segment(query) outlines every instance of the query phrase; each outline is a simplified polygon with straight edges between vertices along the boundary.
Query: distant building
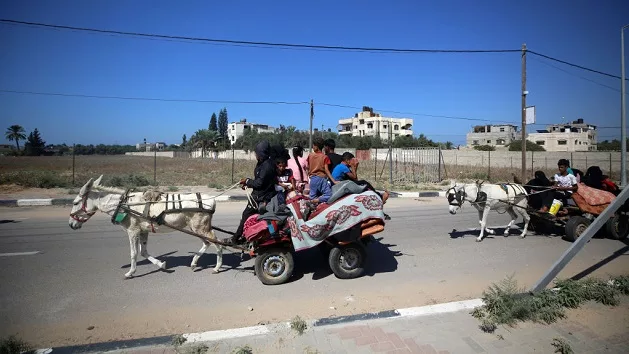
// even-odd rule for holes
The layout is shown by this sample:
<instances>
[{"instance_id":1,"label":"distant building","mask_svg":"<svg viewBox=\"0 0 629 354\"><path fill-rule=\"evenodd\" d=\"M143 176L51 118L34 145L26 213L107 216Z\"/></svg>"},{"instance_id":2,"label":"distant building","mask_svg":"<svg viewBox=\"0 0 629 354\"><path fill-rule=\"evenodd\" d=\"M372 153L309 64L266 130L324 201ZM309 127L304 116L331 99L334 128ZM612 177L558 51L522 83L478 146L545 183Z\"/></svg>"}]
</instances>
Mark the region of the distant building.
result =
<instances>
[{"instance_id":1,"label":"distant building","mask_svg":"<svg viewBox=\"0 0 629 354\"><path fill-rule=\"evenodd\" d=\"M358 113L352 118L347 118L339 119L339 126L338 124L339 135L349 135L362 137L365 136L378 136L383 140L389 140L389 130L391 128L392 140L399 136L412 136L413 119L407 118L396 118L384 117L377 113L374 113L372 107L363 106L363 111Z\"/></svg>"},{"instance_id":2,"label":"distant building","mask_svg":"<svg viewBox=\"0 0 629 354\"><path fill-rule=\"evenodd\" d=\"M468 133L466 137L467 146L470 147L485 145L499 147L503 147L509 144L516 139L516 134L518 131L518 127L514 125L503 124L501 125L490 125L474 126L471 132Z\"/></svg>"},{"instance_id":3,"label":"distant building","mask_svg":"<svg viewBox=\"0 0 629 354\"><path fill-rule=\"evenodd\" d=\"M242 121L237 122L233 122L228 125L228 134L231 145L239 138L244 135L245 131L255 129L259 133L276 133L278 129L265 124L258 124L249 122L245 119L240 120Z\"/></svg>"},{"instance_id":4,"label":"distant building","mask_svg":"<svg viewBox=\"0 0 629 354\"><path fill-rule=\"evenodd\" d=\"M153 150L161 151L165 149L167 143L163 142L149 143L143 142L145 143L140 143L136 144L136 150L141 151L155 151Z\"/></svg>"},{"instance_id":5,"label":"distant building","mask_svg":"<svg viewBox=\"0 0 629 354\"><path fill-rule=\"evenodd\" d=\"M570 152L583 151L597 151L597 135L596 126L585 123L583 119L578 119L571 123L550 125L545 129L539 130L535 133L528 134L527 139L543 147L547 151L566 151Z\"/></svg>"}]
</instances>

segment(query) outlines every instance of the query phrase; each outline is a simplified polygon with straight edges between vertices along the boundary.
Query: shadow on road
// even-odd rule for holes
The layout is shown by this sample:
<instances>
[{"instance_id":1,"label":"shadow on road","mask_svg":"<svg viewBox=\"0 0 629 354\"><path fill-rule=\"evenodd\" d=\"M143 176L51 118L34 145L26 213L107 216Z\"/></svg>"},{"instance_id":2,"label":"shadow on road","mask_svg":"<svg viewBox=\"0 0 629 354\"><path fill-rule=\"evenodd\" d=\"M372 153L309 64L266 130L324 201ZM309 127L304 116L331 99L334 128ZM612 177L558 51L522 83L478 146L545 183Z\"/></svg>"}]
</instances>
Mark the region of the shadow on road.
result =
<instances>
[{"instance_id":1,"label":"shadow on road","mask_svg":"<svg viewBox=\"0 0 629 354\"><path fill-rule=\"evenodd\" d=\"M629 240L625 239L620 241L626 245L619 249L609 256L605 258L593 265L575 275L570 279L575 280L579 280L589 275L619 257L625 255L629 255Z\"/></svg>"},{"instance_id":2,"label":"shadow on road","mask_svg":"<svg viewBox=\"0 0 629 354\"><path fill-rule=\"evenodd\" d=\"M18 223L22 221L17 220L0 220L0 224L11 223Z\"/></svg>"},{"instance_id":3,"label":"shadow on road","mask_svg":"<svg viewBox=\"0 0 629 354\"><path fill-rule=\"evenodd\" d=\"M136 276L137 277L145 276L151 274L162 271L163 272L170 273L174 272L174 268L183 267L190 268L190 265L195 252L189 252L189 255L170 256L178 251L172 251L156 257L155 258L166 262L167 269L163 270L157 269L148 273ZM241 263L240 254L224 252L223 257L223 267L222 272L239 267ZM216 265L216 253L207 252L199 258L196 271L212 268ZM157 267L146 259L138 260L137 266L147 266ZM130 264L125 264L120 268L130 268Z\"/></svg>"},{"instance_id":4,"label":"shadow on road","mask_svg":"<svg viewBox=\"0 0 629 354\"><path fill-rule=\"evenodd\" d=\"M295 271L291 281L295 281L308 274L312 274L312 280L318 280L323 279L333 274L329 266L327 254L318 247L299 252L295 256ZM397 270L398 263L396 258L404 255L402 252L389 249L398 245L388 244L379 242L384 238L378 238L367 247L367 264L365 270L365 276L373 276L380 273L384 273L393 272Z\"/></svg>"}]
</instances>

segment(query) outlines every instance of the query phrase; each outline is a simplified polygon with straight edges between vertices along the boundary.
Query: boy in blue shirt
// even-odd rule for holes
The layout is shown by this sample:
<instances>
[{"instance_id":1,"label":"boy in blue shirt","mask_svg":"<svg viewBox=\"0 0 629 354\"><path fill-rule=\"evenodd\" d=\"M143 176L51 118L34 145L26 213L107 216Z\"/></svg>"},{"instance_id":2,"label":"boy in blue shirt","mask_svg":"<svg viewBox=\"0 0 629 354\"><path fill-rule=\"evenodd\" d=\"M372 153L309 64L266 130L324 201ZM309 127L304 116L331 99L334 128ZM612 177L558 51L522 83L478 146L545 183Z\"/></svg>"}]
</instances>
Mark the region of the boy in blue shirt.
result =
<instances>
[{"instance_id":1,"label":"boy in blue shirt","mask_svg":"<svg viewBox=\"0 0 629 354\"><path fill-rule=\"evenodd\" d=\"M342 161L336 166L332 172L332 176L336 181L351 180L355 183L359 185L365 185L370 190L376 193L382 200L384 205L389 197L389 192L385 190L384 194L380 194L370 183L364 180L358 180L356 171L357 167L357 163L355 159L353 154L349 152L345 152L342 156Z\"/></svg>"}]
</instances>

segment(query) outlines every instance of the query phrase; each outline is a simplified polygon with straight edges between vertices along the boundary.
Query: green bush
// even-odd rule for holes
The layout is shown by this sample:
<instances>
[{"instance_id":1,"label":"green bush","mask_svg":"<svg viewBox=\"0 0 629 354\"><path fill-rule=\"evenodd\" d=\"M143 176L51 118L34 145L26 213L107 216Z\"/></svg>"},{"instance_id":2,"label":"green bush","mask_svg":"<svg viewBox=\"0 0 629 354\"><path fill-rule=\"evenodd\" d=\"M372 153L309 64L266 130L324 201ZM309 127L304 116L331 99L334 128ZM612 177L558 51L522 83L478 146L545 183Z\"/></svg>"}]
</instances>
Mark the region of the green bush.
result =
<instances>
[{"instance_id":1,"label":"green bush","mask_svg":"<svg viewBox=\"0 0 629 354\"><path fill-rule=\"evenodd\" d=\"M478 146L474 146L473 148L478 151L494 151L497 149L493 146L489 145L476 145Z\"/></svg>"},{"instance_id":2,"label":"green bush","mask_svg":"<svg viewBox=\"0 0 629 354\"><path fill-rule=\"evenodd\" d=\"M57 173L48 171L13 171L11 172L0 174L0 184L14 184L29 188L46 188L65 187L69 187L71 183Z\"/></svg>"}]
</instances>

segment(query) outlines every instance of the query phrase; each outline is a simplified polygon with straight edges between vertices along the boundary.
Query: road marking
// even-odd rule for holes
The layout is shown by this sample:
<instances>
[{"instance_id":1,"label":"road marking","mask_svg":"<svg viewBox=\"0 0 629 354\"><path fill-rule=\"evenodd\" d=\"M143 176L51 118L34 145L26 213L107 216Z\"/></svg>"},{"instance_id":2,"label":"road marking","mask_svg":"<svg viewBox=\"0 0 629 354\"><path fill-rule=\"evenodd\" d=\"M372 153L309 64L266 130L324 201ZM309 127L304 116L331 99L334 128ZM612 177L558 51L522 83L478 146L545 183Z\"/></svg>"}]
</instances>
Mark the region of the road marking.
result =
<instances>
[{"instance_id":1,"label":"road marking","mask_svg":"<svg viewBox=\"0 0 629 354\"><path fill-rule=\"evenodd\" d=\"M469 300L445 303L411 308L399 309L395 310L400 314L401 317L412 316L420 316L455 312L468 309L472 309L483 305L482 299L472 299L474 300Z\"/></svg>"},{"instance_id":2,"label":"road marking","mask_svg":"<svg viewBox=\"0 0 629 354\"><path fill-rule=\"evenodd\" d=\"M35 255L40 253L40 251L33 251L29 252L24 252L6 253L0 253L0 257L20 256L26 256Z\"/></svg>"}]
</instances>

